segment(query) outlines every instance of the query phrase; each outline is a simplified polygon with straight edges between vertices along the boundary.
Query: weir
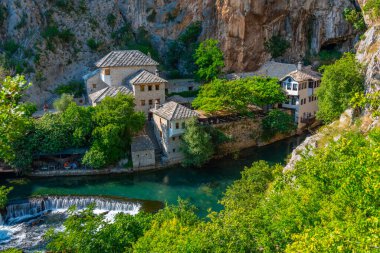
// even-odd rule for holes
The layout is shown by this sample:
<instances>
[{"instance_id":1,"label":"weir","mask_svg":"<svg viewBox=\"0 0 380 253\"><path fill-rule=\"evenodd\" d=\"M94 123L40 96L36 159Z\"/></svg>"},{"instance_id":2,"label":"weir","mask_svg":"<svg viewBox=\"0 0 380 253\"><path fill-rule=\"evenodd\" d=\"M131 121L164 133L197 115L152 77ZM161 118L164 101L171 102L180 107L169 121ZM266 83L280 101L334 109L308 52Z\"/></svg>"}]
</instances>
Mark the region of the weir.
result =
<instances>
[{"instance_id":1,"label":"weir","mask_svg":"<svg viewBox=\"0 0 380 253\"><path fill-rule=\"evenodd\" d=\"M55 196L48 196L50 197L32 198L17 203L9 204L6 208L6 212L5 216L0 215L0 224L13 225L34 218L41 216L46 213L52 211L65 211L72 206L76 206L78 210L84 209L91 204L95 204L95 211L105 211L103 212L112 211L133 214L137 214L141 207L140 203L129 201L121 201L99 197L89 197Z\"/></svg>"}]
</instances>

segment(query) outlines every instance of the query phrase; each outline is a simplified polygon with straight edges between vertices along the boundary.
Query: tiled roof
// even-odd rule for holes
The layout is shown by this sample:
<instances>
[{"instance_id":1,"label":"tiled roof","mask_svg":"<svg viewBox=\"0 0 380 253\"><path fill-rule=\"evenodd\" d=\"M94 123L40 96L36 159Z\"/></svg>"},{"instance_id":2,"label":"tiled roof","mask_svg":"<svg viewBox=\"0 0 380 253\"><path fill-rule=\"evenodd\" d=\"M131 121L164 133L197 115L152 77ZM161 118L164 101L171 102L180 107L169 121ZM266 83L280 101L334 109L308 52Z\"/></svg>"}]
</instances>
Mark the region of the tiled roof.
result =
<instances>
[{"instance_id":1,"label":"tiled roof","mask_svg":"<svg viewBox=\"0 0 380 253\"><path fill-rule=\"evenodd\" d=\"M137 84L143 84L160 83L164 83L168 82L164 79L148 71L144 70L139 70L134 74L130 75L128 83L136 85Z\"/></svg>"},{"instance_id":2,"label":"tiled roof","mask_svg":"<svg viewBox=\"0 0 380 253\"><path fill-rule=\"evenodd\" d=\"M153 143L149 137L150 136L144 135L142 136L138 136L133 138L132 140L131 147L131 151L134 152L150 150L154 150L155 148Z\"/></svg>"},{"instance_id":3,"label":"tiled roof","mask_svg":"<svg viewBox=\"0 0 380 253\"><path fill-rule=\"evenodd\" d=\"M167 102L157 109L152 109L151 112L165 119L170 121L171 120L184 119L188 118L197 117L198 115L196 112L186 107L175 102Z\"/></svg>"},{"instance_id":4,"label":"tiled roof","mask_svg":"<svg viewBox=\"0 0 380 253\"><path fill-rule=\"evenodd\" d=\"M105 97L114 97L118 94L120 93L123 94L131 94L132 96L133 92L131 90L124 86L119 86L121 87L108 87L93 93L89 95L90 100L91 98L92 103L98 103L102 101Z\"/></svg>"},{"instance_id":5,"label":"tiled roof","mask_svg":"<svg viewBox=\"0 0 380 253\"><path fill-rule=\"evenodd\" d=\"M317 81L321 79L321 74L312 70L310 67L305 67L301 70L297 70L290 73L281 78L281 81L285 79L285 78L289 76L293 78L295 81L300 82L308 80L312 80Z\"/></svg>"},{"instance_id":6,"label":"tiled roof","mask_svg":"<svg viewBox=\"0 0 380 253\"><path fill-rule=\"evenodd\" d=\"M141 52L137 50L125 50L123 51L113 51L108 54L100 60L95 64L98 68L109 67L115 67L136 66L155 66L160 65L150 57Z\"/></svg>"},{"instance_id":7,"label":"tiled roof","mask_svg":"<svg viewBox=\"0 0 380 253\"><path fill-rule=\"evenodd\" d=\"M167 98L168 103L169 102L171 101L181 104L192 103L192 101L196 98L192 97L188 97L186 98L179 95L174 95Z\"/></svg>"},{"instance_id":8,"label":"tiled roof","mask_svg":"<svg viewBox=\"0 0 380 253\"><path fill-rule=\"evenodd\" d=\"M279 79L283 77L289 73L296 70L297 66L294 64L281 63L273 61L268 61L263 65L256 71L255 72L235 73L230 74L225 77L229 80L233 80L238 79L255 76L266 76L270 77L279 78Z\"/></svg>"},{"instance_id":9,"label":"tiled roof","mask_svg":"<svg viewBox=\"0 0 380 253\"><path fill-rule=\"evenodd\" d=\"M86 81L90 78L98 74L99 74L100 70L101 69L97 69L87 74L82 77L84 81Z\"/></svg>"}]
</instances>

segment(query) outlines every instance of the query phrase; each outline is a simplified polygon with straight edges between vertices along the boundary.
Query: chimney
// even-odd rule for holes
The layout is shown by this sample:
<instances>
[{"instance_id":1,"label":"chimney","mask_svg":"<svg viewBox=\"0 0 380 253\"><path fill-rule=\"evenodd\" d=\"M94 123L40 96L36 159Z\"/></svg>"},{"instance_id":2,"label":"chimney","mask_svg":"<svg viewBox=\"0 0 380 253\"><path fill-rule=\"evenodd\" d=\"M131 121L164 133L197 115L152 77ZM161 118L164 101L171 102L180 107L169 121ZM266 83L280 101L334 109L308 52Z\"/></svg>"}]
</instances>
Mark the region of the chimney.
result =
<instances>
[{"instance_id":1,"label":"chimney","mask_svg":"<svg viewBox=\"0 0 380 253\"><path fill-rule=\"evenodd\" d=\"M300 61L299 61L297 66L297 70L301 71L303 67L303 63Z\"/></svg>"}]
</instances>

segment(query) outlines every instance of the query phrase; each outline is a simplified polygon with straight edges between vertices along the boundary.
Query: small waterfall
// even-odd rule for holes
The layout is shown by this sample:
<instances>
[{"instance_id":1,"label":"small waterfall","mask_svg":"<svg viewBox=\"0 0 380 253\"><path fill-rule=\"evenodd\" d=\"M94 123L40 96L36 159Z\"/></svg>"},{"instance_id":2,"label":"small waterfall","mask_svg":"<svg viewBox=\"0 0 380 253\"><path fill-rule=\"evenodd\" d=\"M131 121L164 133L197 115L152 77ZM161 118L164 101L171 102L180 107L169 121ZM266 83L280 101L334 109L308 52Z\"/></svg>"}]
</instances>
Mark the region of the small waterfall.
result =
<instances>
[{"instance_id":1,"label":"small waterfall","mask_svg":"<svg viewBox=\"0 0 380 253\"><path fill-rule=\"evenodd\" d=\"M53 197L37 198L33 198L29 199L25 202L20 203L10 204L6 207L6 215L3 223L9 225L13 225L42 215L47 212L56 210L65 211L70 207L75 205L79 210L84 208L93 203L95 204L95 209L106 212L107 211L123 212L124 213L134 214L138 213L141 207L140 203L129 201L125 202L116 200L98 197L90 197L52 196ZM1 223L2 218L0 218Z\"/></svg>"}]
</instances>

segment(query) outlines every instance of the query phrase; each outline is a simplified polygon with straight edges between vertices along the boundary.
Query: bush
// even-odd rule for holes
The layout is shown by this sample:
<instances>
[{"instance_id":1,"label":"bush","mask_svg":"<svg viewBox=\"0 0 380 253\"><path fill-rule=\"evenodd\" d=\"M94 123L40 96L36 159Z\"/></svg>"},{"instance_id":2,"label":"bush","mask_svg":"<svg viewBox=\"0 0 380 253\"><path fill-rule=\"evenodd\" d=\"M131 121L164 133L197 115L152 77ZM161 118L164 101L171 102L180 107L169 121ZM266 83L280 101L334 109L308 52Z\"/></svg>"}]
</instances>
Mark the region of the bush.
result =
<instances>
[{"instance_id":1,"label":"bush","mask_svg":"<svg viewBox=\"0 0 380 253\"><path fill-rule=\"evenodd\" d=\"M91 38L87 40L87 46L93 51L98 51L98 50L102 44L102 42L98 41L97 41L93 38Z\"/></svg>"},{"instance_id":2,"label":"bush","mask_svg":"<svg viewBox=\"0 0 380 253\"><path fill-rule=\"evenodd\" d=\"M345 8L343 13L345 20L352 24L355 29L359 31L365 31L366 29L366 25L361 11L357 11L356 9Z\"/></svg>"},{"instance_id":3,"label":"bush","mask_svg":"<svg viewBox=\"0 0 380 253\"><path fill-rule=\"evenodd\" d=\"M116 24L116 19L117 19L115 15L111 13L107 15L107 23L110 27L114 28Z\"/></svg>"},{"instance_id":4,"label":"bush","mask_svg":"<svg viewBox=\"0 0 380 253\"><path fill-rule=\"evenodd\" d=\"M105 155L103 151L101 151L98 147L94 146L85 154L82 160L82 163L87 165L95 169L100 169L104 167L107 163L107 160Z\"/></svg>"},{"instance_id":5,"label":"bush","mask_svg":"<svg viewBox=\"0 0 380 253\"><path fill-rule=\"evenodd\" d=\"M69 94L62 94L61 98L60 98L53 102L55 103L53 105L56 110L62 112L63 112L68 108L71 103L75 103L74 100L74 96Z\"/></svg>"},{"instance_id":6,"label":"bush","mask_svg":"<svg viewBox=\"0 0 380 253\"><path fill-rule=\"evenodd\" d=\"M378 18L380 15L380 1L378 0L367 0L365 4L363 9L366 14L368 14L374 19Z\"/></svg>"},{"instance_id":7,"label":"bush","mask_svg":"<svg viewBox=\"0 0 380 253\"><path fill-rule=\"evenodd\" d=\"M357 61L354 54L350 53L346 53L343 57L331 65L321 67L323 74L320 87L317 92L319 109L317 113L317 118L327 123L331 122L339 117L349 106L350 100L354 97L355 93L364 91L364 79L362 67Z\"/></svg>"},{"instance_id":8,"label":"bush","mask_svg":"<svg viewBox=\"0 0 380 253\"><path fill-rule=\"evenodd\" d=\"M266 51L271 54L273 58L277 58L283 55L290 46L290 43L285 39L279 36L274 36L264 43L264 44Z\"/></svg>"},{"instance_id":9,"label":"bush","mask_svg":"<svg viewBox=\"0 0 380 253\"><path fill-rule=\"evenodd\" d=\"M270 138L271 137L278 133L285 134L286 134L296 129L294 117L293 117L287 113L277 109L270 111L267 116L263 119L262 123L262 127L264 132L264 137Z\"/></svg>"},{"instance_id":10,"label":"bush","mask_svg":"<svg viewBox=\"0 0 380 253\"><path fill-rule=\"evenodd\" d=\"M66 84L63 84L58 87L54 90L54 93L59 94L57 95L69 94L73 95L75 98L79 98L83 96L85 93L85 89L83 81L76 80L72 80Z\"/></svg>"},{"instance_id":11,"label":"bush","mask_svg":"<svg viewBox=\"0 0 380 253\"><path fill-rule=\"evenodd\" d=\"M65 29L61 31L60 31L58 35L58 37L62 42L66 43L73 42L75 38L75 36L73 32L69 29Z\"/></svg>"},{"instance_id":12,"label":"bush","mask_svg":"<svg viewBox=\"0 0 380 253\"><path fill-rule=\"evenodd\" d=\"M8 40L3 43L3 48L6 54L9 54L7 55L11 56L15 53L16 53L19 48L21 47L20 44L19 44L13 40Z\"/></svg>"}]
</instances>

